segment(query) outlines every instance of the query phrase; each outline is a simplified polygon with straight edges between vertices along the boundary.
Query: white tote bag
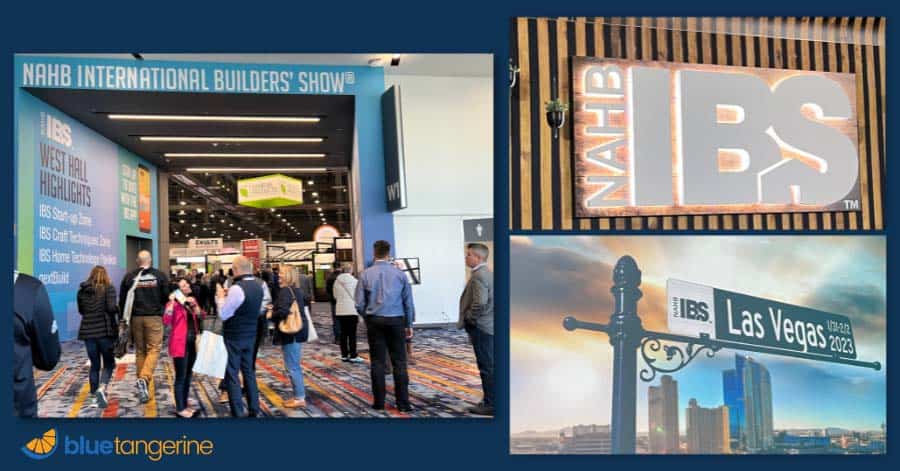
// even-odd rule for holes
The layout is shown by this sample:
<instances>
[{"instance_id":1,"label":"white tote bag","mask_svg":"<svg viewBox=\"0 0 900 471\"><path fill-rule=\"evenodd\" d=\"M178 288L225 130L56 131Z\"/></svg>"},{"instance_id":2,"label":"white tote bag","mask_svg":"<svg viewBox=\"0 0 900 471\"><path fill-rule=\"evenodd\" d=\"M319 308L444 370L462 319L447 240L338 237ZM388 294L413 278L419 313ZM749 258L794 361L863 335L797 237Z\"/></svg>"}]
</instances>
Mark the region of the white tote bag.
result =
<instances>
[{"instance_id":1,"label":"white tote bag","mask_svg":"<svg viewBox=\"0 0 900 471\"><path fill-rule=\"evenodd\" d=\"M228 354L223 337L209 330L204 330L201 334L197 341L197 356L193 368L193 372L220 379L224 377L228 358Z\"/></svg>"},{"instance_id":2,"label":"white tote bag","mask_svg":"<svg viewBox=\"0 0 900 471\"><path fill-rule=\"evenodd\" d=\"M315 329L314 323L312 322L309 307L305 305L304 310L309 328L308 337L307 342L312 342L318 340L318 335Z\"/></svg>"},{"instance_id":3,"label":"white tote bag","mask_svg":"<svg viewBox=\"0 0 900 471\"><path fill-rule=\"evenodd\" d=\"M142 270L134 277L132 285L128 291L126 295L126 299L124 304L123 319L126 324L130 325L130 321L132 313L135 293L135 290L139 282L140 278L143 274L145 270Z\"/></svg>"}]
</instances>

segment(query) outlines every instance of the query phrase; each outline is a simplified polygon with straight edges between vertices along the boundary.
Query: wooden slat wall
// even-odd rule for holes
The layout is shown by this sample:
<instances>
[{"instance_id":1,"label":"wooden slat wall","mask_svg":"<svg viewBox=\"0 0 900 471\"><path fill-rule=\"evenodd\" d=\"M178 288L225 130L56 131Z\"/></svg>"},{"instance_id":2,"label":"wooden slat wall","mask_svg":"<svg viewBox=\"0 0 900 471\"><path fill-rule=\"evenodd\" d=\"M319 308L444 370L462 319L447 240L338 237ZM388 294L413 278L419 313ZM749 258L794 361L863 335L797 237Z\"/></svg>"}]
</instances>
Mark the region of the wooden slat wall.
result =
<instances>
[{"instance_id":1,"label":"wooden slat wall","mask_svg":"<svg viewBox=\"0 0 900 471\"><path fill-rule=\"evenodd\" d=\"M511 27L511 56L520 69L517 86L512 89L510 109L510 230L599 231L643 230L658 232L685 230L773 231L782 230L822 231L877 230L884 229L883 194L885 155L885 21L880 17L705 18L514 18ZM570 122L565 125L555 141L545 120L543 103L557 96L570 103L570 56L586 56L855 73L857 77L857 106L860 166L861 212L812 212L808 213L629 217L577 219L573 216L573 147Z\"/></svg>"}]
</instances>

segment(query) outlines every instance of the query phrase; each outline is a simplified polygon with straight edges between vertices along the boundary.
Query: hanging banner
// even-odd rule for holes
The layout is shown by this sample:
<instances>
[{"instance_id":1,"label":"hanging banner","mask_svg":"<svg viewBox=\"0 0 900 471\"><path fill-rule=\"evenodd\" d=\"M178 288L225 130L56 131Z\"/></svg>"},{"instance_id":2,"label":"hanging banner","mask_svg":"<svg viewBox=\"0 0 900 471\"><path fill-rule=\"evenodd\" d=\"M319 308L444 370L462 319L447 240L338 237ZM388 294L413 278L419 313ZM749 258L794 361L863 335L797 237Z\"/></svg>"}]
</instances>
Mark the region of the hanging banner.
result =
<instances>
[{"instance_id":1,"label":"hanging banner","mask_svg":"<svg viewBox=\"0 0 900 471\"><path fill-rule=\"evenodd\" d=\"M302 181L298 179L279 174L238 180L238 204L258 208L270 208L297 205L303 203L302 188Z\"/></svg>"},{"instance_id":2,"label":"hanging banner","mask_svg":"<svg viewBox=\"0 0 900 471\"><path fill-rule=\"evenodd\" d=\"M576 57L572 58L575 159L574 185L577 217L836 211L860 211L859 162L857 131L856 79L855 74Z\"/></svg>"},{"instance_id":3,"label":"hanging banner","mask_svg":"<svg viewBox=\"0 0 900 471\"><path fill-rule=\"evenodd\" d=\"M253 264L254 270L258 270L260 266L260 261L265 251L265 241L261 239L247 239L241 241L241 254L249 259Z\"/></svg>"},{"instance_id":4,"label":"hanging banner","mask_svg":"<svg viewBox=\"0 0 900 471\"><path fill-rule=\"evenodd\" d=\"M399 86L395 85L386 91L381 99L384 150L385 162L385 187L387 198L387 210L393 212L407 207L407 192L401 103Z\"/></svg>"},{"instance_id":5,"label":"hanging banner","mask_svg":"<svg viewBox=\"0 0 900 471\"><path fill-rule=\"evenodd\" d=\"M188 249L200 249L213 252L219 252L223 247L223 238L195 238L188 241Z\"/></svg>"}]
</instances>

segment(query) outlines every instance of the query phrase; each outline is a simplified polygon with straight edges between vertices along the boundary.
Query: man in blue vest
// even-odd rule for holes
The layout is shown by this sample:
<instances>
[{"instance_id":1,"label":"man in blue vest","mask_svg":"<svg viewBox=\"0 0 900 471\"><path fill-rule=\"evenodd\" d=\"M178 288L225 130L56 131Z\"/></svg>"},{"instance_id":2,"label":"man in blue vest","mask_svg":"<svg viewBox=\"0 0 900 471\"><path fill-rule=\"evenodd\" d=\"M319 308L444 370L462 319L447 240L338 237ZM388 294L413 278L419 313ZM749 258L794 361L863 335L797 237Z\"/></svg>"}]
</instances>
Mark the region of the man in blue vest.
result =
<instances>
[{"instance_id":1,"label":"man in blue vest","mask_svg":"<svg viewBox=\"0 0 900 471\"><path fill-rule=\"evenodd\" d=\"M259 401L253 357L257 330L257 324L263 300L263 289L260 282L253 275L253 264L248 258L241 256L233 258L232 265L235 279L225 295L217 298L220 318L223 322L223 335L228 355L228 360L226 372L228 396L232 417L257 417L259 413ZM241 398L241 386L238 380L239 372L243 375L248 411L245 412Z\"/></svg>"}]
</instances>

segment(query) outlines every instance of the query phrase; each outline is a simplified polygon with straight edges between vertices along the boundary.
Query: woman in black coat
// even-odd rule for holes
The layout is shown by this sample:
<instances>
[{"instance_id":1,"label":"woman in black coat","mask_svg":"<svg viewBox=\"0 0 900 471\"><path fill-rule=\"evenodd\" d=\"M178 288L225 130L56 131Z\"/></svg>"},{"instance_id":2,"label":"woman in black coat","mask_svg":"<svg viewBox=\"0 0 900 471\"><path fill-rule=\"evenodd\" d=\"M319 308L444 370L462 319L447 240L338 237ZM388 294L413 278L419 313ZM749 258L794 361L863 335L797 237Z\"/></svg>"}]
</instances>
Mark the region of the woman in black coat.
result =
<instances>
[{"instance_id":1,"label":"woman in black coat","mask_svg":"<svg viewBox=\"0 0 900 471\"><path fill-rule=\"evenodd\" d=\"M118 308L116 291L104 267L98 265L93 268L87 280L81 283L77 296L78 310L82 317L78 338L84 342L90 362L89 379L91 393L94 397L94 405L104 409L108 404L105 389L110 380L115 366L114 347L118 333Z\"/></svg>"},{"instance_id":2,"label":"woman in black coat","mask_svg":"<svg viewBox=\"0 0 900 471\"><path fill-rule=\"evenodd\" d=\"M302 344L308 340L310 319L304 312L306 301L302 290L293 286L295 274L294 270L286 270L280 277L281 288L273 308L271 318L276 327L273 342L277 345L281 345L283 354L283 360L292 384L294 397L283 402L283 406L290 408L301 408L306 406L303 373L301 362L302 358ZM289 316L291 307L295 300L300 310L303 321L303 328L295 334L284 334L278 329L278 324Z\"/></svg>"}]
</instances>

